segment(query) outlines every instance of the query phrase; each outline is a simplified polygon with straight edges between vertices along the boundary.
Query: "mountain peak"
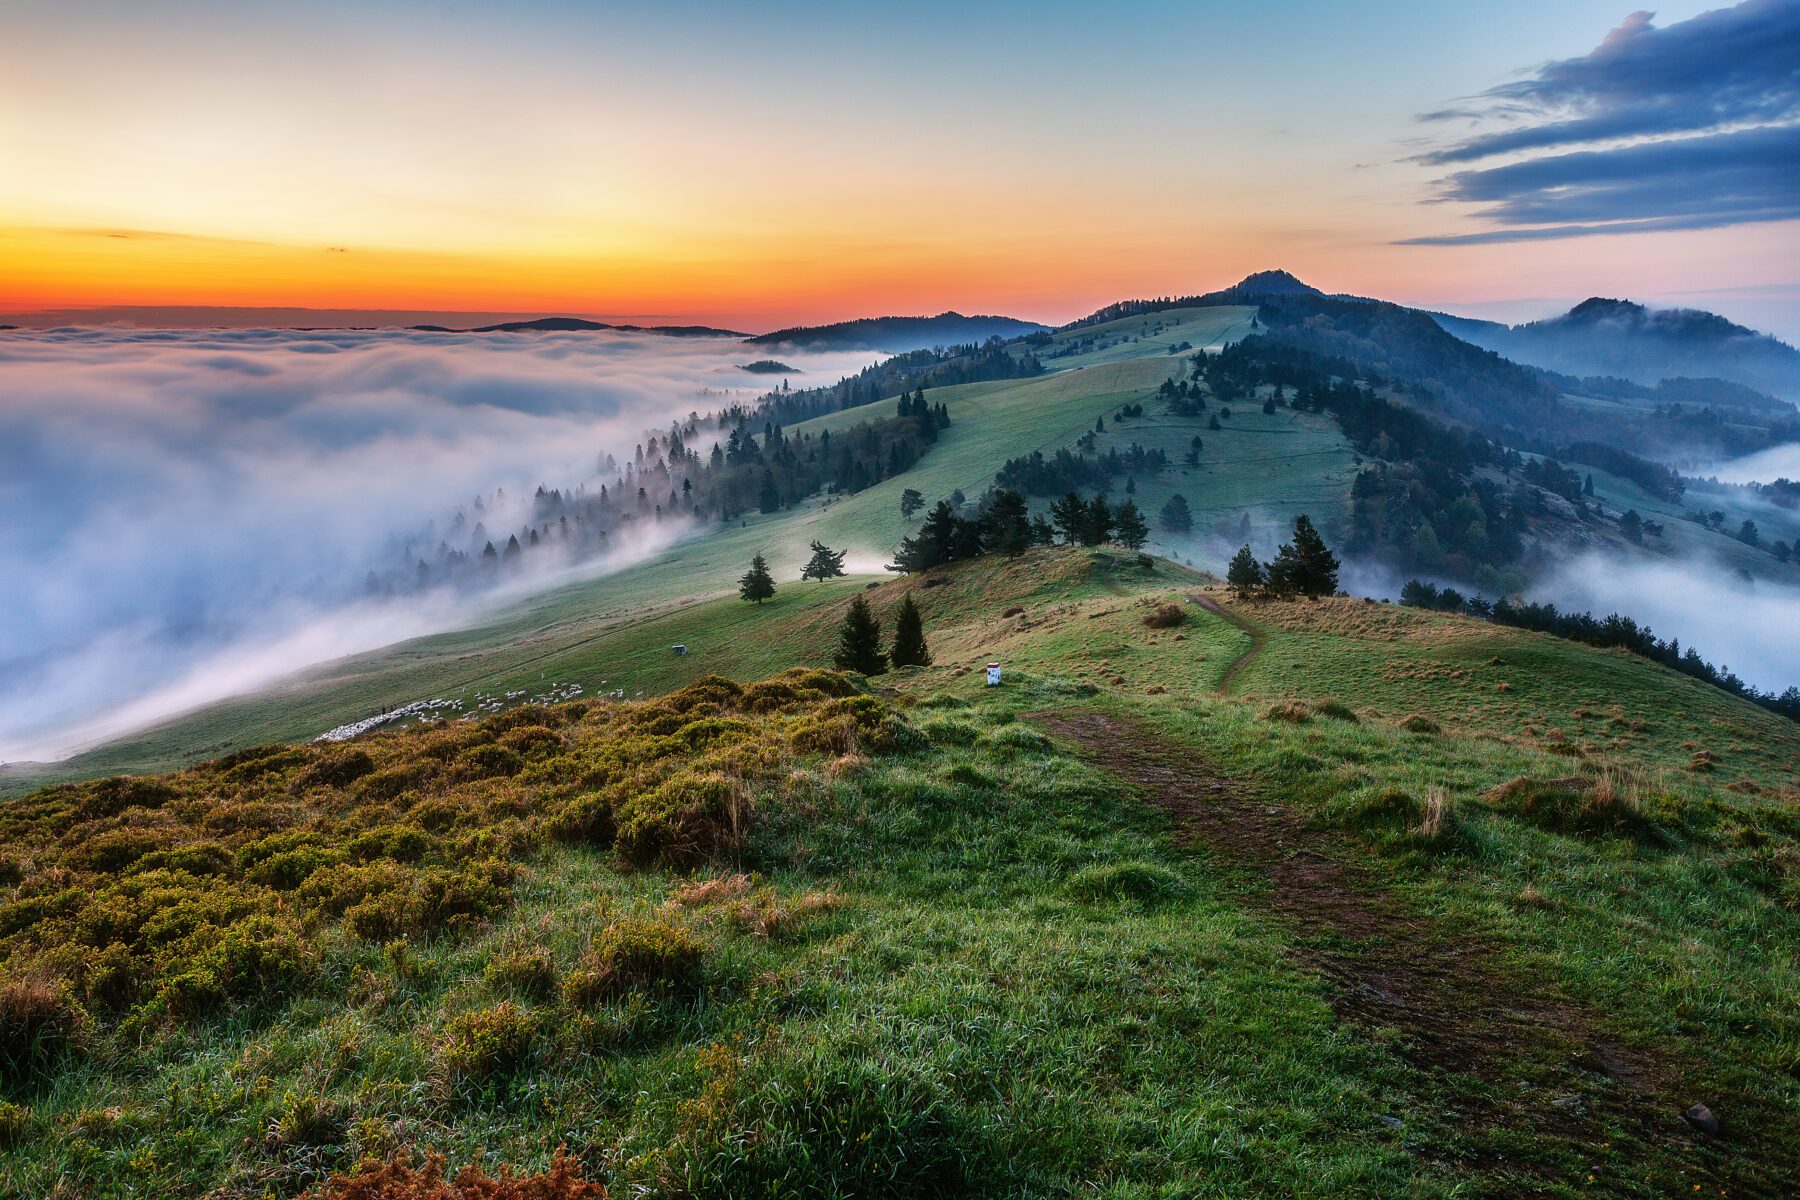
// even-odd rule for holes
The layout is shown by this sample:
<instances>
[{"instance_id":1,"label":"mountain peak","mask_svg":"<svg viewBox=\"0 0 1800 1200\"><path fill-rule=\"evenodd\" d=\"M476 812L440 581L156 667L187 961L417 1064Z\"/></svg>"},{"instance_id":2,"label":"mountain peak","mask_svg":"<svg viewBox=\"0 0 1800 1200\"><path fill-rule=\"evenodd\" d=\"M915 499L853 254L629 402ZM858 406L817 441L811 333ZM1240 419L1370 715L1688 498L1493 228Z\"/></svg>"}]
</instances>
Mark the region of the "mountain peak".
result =
<instances>
[{"instance_id":1,"label":"mountain peak","mask_svg":"<svg viewBox=\"0 0 1800 1200\"><path fill-rule=\"evenodd\" d=\"M1619 317L1640 318L1647 312L1646 306L1627 300L1598 297L1592 297L1574 306L1565 316L1570 319L1583 320L1600 320Z\"/></svg>"},{"instance_id":2,"label":"mountain peak","mask_svg":"<svg viewBox=\"0 0 1800 1200\"><path fill-rule=\"evenodd\" d=\"M1254 272L1226 291L1235 293L1265 295L1300 295L1323 296L1323 292L1305 283L1285 270L1273 269Z\"/></svg>"}]
</instances>

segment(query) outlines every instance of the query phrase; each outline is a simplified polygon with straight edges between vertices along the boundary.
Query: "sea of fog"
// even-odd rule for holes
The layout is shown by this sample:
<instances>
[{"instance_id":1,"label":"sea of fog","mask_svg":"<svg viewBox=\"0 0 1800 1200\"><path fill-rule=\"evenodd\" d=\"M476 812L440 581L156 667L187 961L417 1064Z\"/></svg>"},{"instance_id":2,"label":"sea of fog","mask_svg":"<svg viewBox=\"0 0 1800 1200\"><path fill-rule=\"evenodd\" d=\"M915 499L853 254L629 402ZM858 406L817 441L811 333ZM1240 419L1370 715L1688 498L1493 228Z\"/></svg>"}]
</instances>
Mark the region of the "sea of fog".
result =
<instances>
[{"instance_id":1,"label":"sea of fog","mask_svg":"<svg viewBox=\"0 0 1800 1200\"><path fill-rule=\"evenodd\" d=\"M0 762L54 757L333 658L464 623L507 596L427 595L400 602L364 596L365 572L393 543L497 488L526 496L539 485L598 487L603 456L628 457L647 431L763 392L767 381L738 368L759 355L735 340L618 332L449 334L402 331L84 329L0 332ZM862 352L789 356L797 385L834 381L879 356ZM616 550L611 566L660 548L648 542ZM683 532L671 522L658 528L663 542Z\"/></svg>"}]
</instances>

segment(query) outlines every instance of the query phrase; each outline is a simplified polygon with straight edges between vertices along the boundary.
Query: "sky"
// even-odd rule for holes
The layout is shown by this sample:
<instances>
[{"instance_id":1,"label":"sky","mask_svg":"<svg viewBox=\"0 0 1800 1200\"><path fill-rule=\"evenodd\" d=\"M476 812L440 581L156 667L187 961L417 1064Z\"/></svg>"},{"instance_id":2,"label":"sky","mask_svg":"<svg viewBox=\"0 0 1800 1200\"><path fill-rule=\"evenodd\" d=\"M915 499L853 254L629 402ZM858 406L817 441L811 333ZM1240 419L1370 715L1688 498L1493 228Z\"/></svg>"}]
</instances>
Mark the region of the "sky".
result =
<instances>
[{"instance_id":1,"label":"sky","mask_svg":"<svg viewBox=\"0 0 1800 1200\"><path fill-rule=\"evenodd\" d=\"M1709 308L1800 342L1800 0L1661 5L1652 16L1611 0L1217 2L845 5L836 3L357 2L8 0L0 76L0 312L189 305L543 313L713 324L752 330L886 312L1001 312L1055 323L1120 298L1208 290L1256 269L1283 267L1322 287L1518 320L1596 293Z\"/></svg>"}]
</instances>

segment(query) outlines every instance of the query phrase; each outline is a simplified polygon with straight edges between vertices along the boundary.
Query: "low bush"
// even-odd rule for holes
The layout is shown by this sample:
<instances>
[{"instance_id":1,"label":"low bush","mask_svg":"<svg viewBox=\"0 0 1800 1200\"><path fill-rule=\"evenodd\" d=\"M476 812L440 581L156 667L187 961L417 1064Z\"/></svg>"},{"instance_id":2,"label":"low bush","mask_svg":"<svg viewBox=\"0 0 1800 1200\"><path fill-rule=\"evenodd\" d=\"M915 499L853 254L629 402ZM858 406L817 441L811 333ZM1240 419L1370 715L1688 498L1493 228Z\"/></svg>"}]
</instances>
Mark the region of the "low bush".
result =
<instances>
[{"instance_id":1,"label":"low bush","mask_svg":"<svg viewBox=\"0 0 1800 1200\"><path fill-rule=\"evenodd\" d=\"M1179 603L1168 602L1157 606L1143 617L1143 624L1152 628L1173 628L1182 625L1186 619L1186 612Z\"/></svg>"},{"instance_id":2,"label":"low bush","mask_svg":"<svg viewBox=\"0 0 1800 1200\"><path fill-rule=\"evenodd\" d=\"M503 1167L498 1175L490 1175L478 1165L470 1165L451 1178L445 1177L442 1157L428 1157L421 1166L405 1155L387 1159L366 1158L352 1172L333 1176L305 1194L305 1200L604 1200L605 1192L598 1184L585 1181L575 1164L559 1149L547 1172L523 1176Z\"/></svg>"},{"instance_id":3,"label":"low bush","mask_svg":"<svg viewBox=\"0 0 1800 1200\"><path fill-rule=\"evenodd\" d=\"M685 988L694 984L705 955L705 946L684 927L662 919L627 917L615 922L599 933L576 969L563 982L563 993L572 1004L585 1005L636 990L648 991Z\"/></svg>"},{"instance_id":4,"label":"low bush","mask_svg":"<svg viewBox=\"0 0 1800 1200\"><path fill-rule=\"evenodd\" d=\"M509 1000L496 1006L463 1013L447 1022L435 1048L435 1057L440 1069L454 1081L477 1080L513 1070L521 1063L530 1048L535 1026L532 1015Z\"/></svg>"}]
</instances>

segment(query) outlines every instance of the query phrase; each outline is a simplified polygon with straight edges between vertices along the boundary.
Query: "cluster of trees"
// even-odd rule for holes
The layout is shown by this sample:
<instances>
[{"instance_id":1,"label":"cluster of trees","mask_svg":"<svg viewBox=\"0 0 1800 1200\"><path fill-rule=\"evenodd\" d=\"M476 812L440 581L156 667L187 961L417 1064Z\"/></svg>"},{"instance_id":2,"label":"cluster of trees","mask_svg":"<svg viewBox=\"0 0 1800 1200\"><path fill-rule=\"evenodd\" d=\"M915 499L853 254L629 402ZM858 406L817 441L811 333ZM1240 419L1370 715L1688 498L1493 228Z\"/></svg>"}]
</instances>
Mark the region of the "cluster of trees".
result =
<instances>
[{"instance_id":1,"label":"cluster of trees","mask_svg":"<svg viewBox=\"0 0 1800 1200\"><path fill-rule=\"evenodd\" d=\"M933 506L918 531L903 539L888 570L909 573L923 572L945 564L991 553L1017 556L1030 547L1055 544L1094 546L1110 543L1138 551L1150 535L1147 521L1132 499L1113 507L1102 494L1085 500L1072 490L1050 505L1049 516L1032 517L1025 496L1017 490L1001 488L984 496L972 515L965 515L947 500Z\"/></svg>"},{"instance_id":2,"label":"cluster of trees","mask_svg":"<svg viewBox=\"0 0 1800 1200\"><path fill-rule=\"evenodd\" d=\"M1159 448L1147 449L1134 441L1123 453L1114 448L1104 454L1076 453L1065 447L1057 450L1048 458L1040 451L1006 461L996 475L996 485L1032 495L1048 496L1079 488L1105 488L1121 474L1160 473L1168 468L1167 454ZM1079 444L1082 449L1091 451L1095 444L1092 433L1083 436Z\"/></svg>"},{"instance_id":3,"label":"cluster of trees","mask_svg":"<svg viewBox=\"0 0 1800 1200\"><path fill-rule=\"evenodd\" d=\"M1229 563L1226 582L1242 600L1260 594L1281 598L1330 596L1337 593L1340 564L1312 523L1308 515L1302 514L1295 519L1291 541L1281 545L1275 557L1267 564L1260 562L1248 544L1242 546Z\"/></svg>"},{"instance_id":4,"label":"cluster of trees","mask_svg":"<svg viewBox=\"0 0 1800 1200\"><path fill-rule=\"evenodd\" d=\"M1800 687L1791 686L1779 693L1762 690L1748 684L1725 667L1712 665L1691 647L1684 649L1677 639L1659 640L1649 627L1617 612L1599 618L1588 612L1562 612L1550 603L1513 602L1503 599L1490 603L1478 596L1464 597L1459 591L1413 579L1402 588L1401 603L1411 606L1465 614L1508 626L1541 632L1602 648L1619 647L1703 681L1795 721L1800 721Z\"/></svg>"},{"instance_id":5,"label":"cluster of trees","mask_svg":"<svg viewBox=\"0 0 1800 1200\"><path fill-rule=\"evenodd\" d=\"M908 352L890 357L832 385L817 388L773 391L754 405L729 408L720 415L733 424L764 418L790 424L841 410L869 405L915 390L990 380L1033 377L1042 373L1044 367L1031 352L1016 353L995 337L984 343Z\"/></svg>"},{"instance_id":6,"label":"cluster of trees","mask_svg":"<svg viewBox=\"0 0 1800 1200\"><path fill-rule=\"evenodd\" d=\"M902 393L894 416L872 418L838 434L791 436L775 420L765 420L759 434L746 416L723 428L725 436L702 453L702 431L714 418L691 417L649 437L622 466L608 454L600 463L601 473L613 477L596 489L539 487L529 502L509 501L503 489L457 513L442 534L433 527L397 543L386 560L370 571L364 585L373 594L400 594L446 585L477 588L554 554L556 562L577 562L603 556L639 530L670 520L731 521L753 511L772 514L825 489L853 494L911 468L951 422L947 405L929 403L922 388Z\"/></svg>"},{"instance_id":7,"label":"cluster of trees","mask_svg":"<svg viewBox=\"0 0 1800 1200\"><path fill-rule=\"evenodd\" d=\"M881 675L891 667L928 666L933 661L924 635L921 614L910 593L902 601L897 612L893 637L888 649L884 651L881 644L881 626L865 598L860 595L854 598L840 627L833 662L839 669L856 671L867 676Z\"/></svg>"}]
</instances>

